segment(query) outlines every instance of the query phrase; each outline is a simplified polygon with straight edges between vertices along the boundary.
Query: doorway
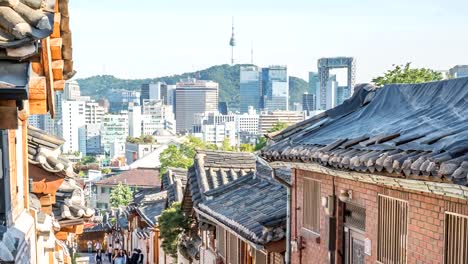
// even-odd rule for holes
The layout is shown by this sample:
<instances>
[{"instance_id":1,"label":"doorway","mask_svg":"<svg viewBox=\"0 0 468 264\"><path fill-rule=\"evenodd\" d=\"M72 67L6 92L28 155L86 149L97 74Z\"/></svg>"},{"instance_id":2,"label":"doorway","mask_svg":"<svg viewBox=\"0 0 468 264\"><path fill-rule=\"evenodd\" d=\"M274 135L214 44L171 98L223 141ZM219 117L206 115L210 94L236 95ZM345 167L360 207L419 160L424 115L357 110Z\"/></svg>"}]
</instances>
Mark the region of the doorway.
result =
<instances>
[{"instance_id":1,"label":"doorway","mask_svg":"<svg viewBox=\"0 0 468 264\"><path fill-rule=\"evenodd\" d=\"M344 224L343 228L344 240L344 264L365 264L365 226L366 218L365 209L359 206L349 203L344 203Z\"/></svg>"}]
</instances>

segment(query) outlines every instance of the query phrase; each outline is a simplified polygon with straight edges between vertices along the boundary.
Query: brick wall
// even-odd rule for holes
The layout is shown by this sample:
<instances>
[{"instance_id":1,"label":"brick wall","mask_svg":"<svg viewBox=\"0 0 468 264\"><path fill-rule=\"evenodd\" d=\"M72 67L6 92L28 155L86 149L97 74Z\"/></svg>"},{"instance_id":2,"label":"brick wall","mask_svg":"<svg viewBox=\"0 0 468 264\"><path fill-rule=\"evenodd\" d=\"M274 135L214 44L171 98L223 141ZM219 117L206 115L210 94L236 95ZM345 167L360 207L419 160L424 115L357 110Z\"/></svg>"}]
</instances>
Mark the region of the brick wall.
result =
<instances>
[{"instance_id":1,"label":"brick wall","mask_svg":"<svg viewBox=\"0 0 468 264\"><path fill-rule=\"evenodd\" d=\"M396 188L392 188L334 177L336 195L343 189L352 190L352 203L366 208L365 237L371 240L371 255L366 257L366 263L376 263L377 251L378 194L408 201L409 208L408 215L408 232L407 263L443 263L444 243L444 221L445 211L468 215L468 201L425 193L419 193ZM301 170L296 170L296 178L293 173L291 237L292 241L297 240L301 237L303 241L303 248L301 252L297 251L292 251L292 263L300 263L300 254L303 263L329 263L326 241L326 217L324 208L320 208L320 237L302 228L302 213L303 181L304 177L319 180L321 184L321 196L325 197L333 193L333 177L327 175ZM337 201L336 206L338 215L337 224L337 263L341 263L343 252L342 248L343 228L343 203Z\"/></svg>"}]
</instances>

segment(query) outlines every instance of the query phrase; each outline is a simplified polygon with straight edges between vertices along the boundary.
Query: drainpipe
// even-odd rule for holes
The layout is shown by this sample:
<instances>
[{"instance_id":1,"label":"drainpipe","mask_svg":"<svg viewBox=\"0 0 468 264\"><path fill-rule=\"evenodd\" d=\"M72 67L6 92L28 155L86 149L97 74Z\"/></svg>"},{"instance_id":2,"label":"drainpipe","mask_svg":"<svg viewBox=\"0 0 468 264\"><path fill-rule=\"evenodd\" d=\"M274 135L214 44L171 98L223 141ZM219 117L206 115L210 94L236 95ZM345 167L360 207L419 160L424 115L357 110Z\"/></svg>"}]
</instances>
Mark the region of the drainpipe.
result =
<instances>
[{"instance_id":1,"label":"drainpipe","mask_svg":"<svg viewBox=\"0 0 468 264\"><path fill-rule=\"evenodd\" d=\"M298 215L299 206L297 204L297 173L295 168L294 171L294 187L295 209L295 238L297 243L297 247L299 252L299 264L302 264L302 238L298 237L297 219L298 219L297 215Z\"/></svg>"},{"instance_id":2,"label":"drainpipe","mask_svg":"<svg viewBox=\"0 0 468 264\"><path fill-rule=\"evenodd\" d=\"M285 260L285 264L290 264L291 262L291 208L292 204L291 189L291 185L276 176L276 172L275 169L272 169L273 178L276 180L281 184L286 187L287 191L287 195L286 222L286 247Z\"/></svg>"}]
</instances>

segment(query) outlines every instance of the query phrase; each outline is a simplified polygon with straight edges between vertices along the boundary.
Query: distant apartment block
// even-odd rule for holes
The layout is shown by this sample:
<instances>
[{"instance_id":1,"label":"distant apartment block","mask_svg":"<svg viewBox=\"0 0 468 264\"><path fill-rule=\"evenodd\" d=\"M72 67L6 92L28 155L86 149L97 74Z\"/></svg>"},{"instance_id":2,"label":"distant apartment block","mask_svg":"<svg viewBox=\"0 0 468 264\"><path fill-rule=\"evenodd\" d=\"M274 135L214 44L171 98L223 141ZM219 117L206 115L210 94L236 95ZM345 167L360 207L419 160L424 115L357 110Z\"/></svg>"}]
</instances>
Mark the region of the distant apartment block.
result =
<instances>
[{"instance_id":1,"label":"distant apartment block","mask_svg":"<svg viewBox=\"0 0 468 264\"><path fill-rule=\"evenodd\" d=\"M468 77L468 65L457 65L455 66L449 70L449 74L451 78L457 78Z\"/></svg>"},{"instance_id":2,"label":"distant apartment block","mask_svg":"<svg viewBox=\"0 0 468 264\"><path fill-rule=\"evenodd\" d=\"M240 69L240 113L247 113L250 105L255 109L260 110L261 108L262 89L261 76L261 72L257 66L241 66Z\"/></svg>"},{"instance_id":3,"label":"distant apartment block","mask_svg":"<svg viewBox=\"0 0 468 264\"><path fill-rule=\"evenodd\" d=\"M224 115L217 112L207 112L200 114L196 114L194 124L192 130L193 134L197 137L208 143L213 144L220 146L226 138L228 138L230 145L233 146L237 144L236 135L236 128L235 119L236 115L232 114Z\"/></svg>"},{"instance_id":4,"label":"distant apartment block","mask_svg":"<svg viewBox=\"0 0 468 264\"><path fill-rule=\"evenodd\" d=\"M264 110L274 111L277 110L288 110L289 98L289 86L287 70L287 66L270 66L270 67L262 69L262 88L263 104L262 106Z\"/></svg>"},{"instance_id":5,"label":"distant apartment block","mask_svg":"<svg viewBox=\"0 0 468 264\"><path fill-rule=\"evenodd\" d=\"M250 106L247 113L240 114L235 116L236 132L238 139L240 143L254 143L258 135L259 121L259 115L252 106Z\"/></svg>"},{"instance_id":6,"label":"distant apartment block","mask_svg":"<svg viewBox=\"0 0 468 264\"><path fill-rule=\"evenodd\" d=\"M109 104L109 112L114 113L118 113L123 110L127 110L130 107L134 105L139 105L140 103L140 91L115 90L112 90L109 94L107 100L108 98Z\"/></svg>"},{"instance_id":7,"label":"distant apartment block","mask_svg":"<svg viewBox=\"0 0 468 264\"><path fill-rule=\"evenodd\" d=\"M275 124L279 122L289 124L287 125L292 125L304 120L304 116L301 112L289 111L265 111L261 113L259 119L259 134L264 134L268 133L268 131L272 129Z\"/></svg>"},{"instance_id":8,"label":"distant apartment block","mask_svg":"<svg viewBox=\"0 0 468 264\"><path fill-rule=\"evenodd\" d=\"M175 105L176 129L177 133L183 133L191 131L194 121L194 114L208 112L213 112L217 111L218 105L218 83L211 81L204 81L192 79L189 79L176 84L176 101Z\"/></svg>"}]
</instances>

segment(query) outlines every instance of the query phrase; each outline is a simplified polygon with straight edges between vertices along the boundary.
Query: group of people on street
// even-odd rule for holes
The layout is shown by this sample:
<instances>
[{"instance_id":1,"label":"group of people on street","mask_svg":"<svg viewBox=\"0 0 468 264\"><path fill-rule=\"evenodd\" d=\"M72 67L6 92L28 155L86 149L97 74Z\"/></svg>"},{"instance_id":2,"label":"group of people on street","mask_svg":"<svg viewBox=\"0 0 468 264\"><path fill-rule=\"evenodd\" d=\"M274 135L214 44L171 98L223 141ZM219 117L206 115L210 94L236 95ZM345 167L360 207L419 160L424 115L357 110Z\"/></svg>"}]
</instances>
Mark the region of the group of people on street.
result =
<instances>
[{"instance_id":1,"label":"group of people on street","mask_svg":"<svg viewBox=\"0 0 468 264\"><path fill-rule=\"evenodd\" d=\"M134 249L130 256L127 251L121 248L119 241L116 241L113 248L112 244L109 244L105 253L103 252L101 243L96 241L95 247L96 251L95 260L97 264L101 264L105 262L103 261L107 259L106 263L115 264L143 264L144 259L144 255L140 249ZM88 241L88 252L91 253L92 251L92 242ZM91 243L91 250L89 245Z\"/></svg>"}]
</instances>

